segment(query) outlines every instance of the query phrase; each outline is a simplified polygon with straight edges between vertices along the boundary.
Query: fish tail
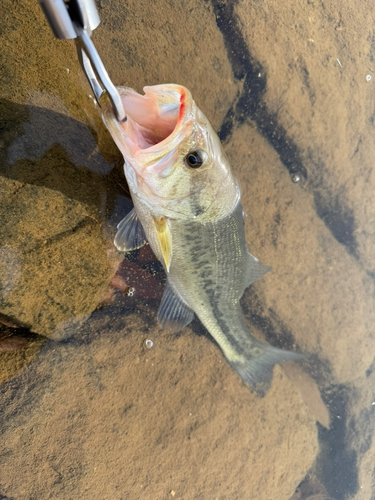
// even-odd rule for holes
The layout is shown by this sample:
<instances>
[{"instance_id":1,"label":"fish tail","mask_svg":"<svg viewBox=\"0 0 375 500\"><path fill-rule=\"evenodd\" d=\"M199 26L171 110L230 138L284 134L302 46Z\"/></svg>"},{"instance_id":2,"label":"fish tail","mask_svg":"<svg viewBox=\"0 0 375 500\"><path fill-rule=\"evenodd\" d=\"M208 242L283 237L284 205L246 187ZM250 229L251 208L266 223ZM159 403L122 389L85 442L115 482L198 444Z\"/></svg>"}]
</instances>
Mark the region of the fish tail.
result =
<instances>
[{"instance_id":1,"label":"fish tail","mask_svg":"<svg viewBox=\"0 0 375 500\"><path fill-rule=\"evenodd\" d=\"M248 355L244 354L234 359L228 359L230 365L240 376L244 381L253 387L257 384L262 383L268 384L272 380L273 368L276 364L288 361L295 361L305 358L305 356L301 354L282 350L263 343L264 342L257 341L254 349L252 349Z\"/></svg>"}]
</instances>

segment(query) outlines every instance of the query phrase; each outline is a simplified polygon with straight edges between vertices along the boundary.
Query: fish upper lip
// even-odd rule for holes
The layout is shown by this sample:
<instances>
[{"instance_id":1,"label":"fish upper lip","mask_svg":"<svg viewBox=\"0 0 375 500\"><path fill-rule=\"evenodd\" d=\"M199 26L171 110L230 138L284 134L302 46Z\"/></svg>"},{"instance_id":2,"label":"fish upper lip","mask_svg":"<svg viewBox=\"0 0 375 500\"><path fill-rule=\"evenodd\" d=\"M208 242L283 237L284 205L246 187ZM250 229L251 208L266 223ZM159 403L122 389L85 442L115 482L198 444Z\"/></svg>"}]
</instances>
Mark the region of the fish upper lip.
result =
<instances>
[{"instance_id":1,"label":"fish upper lip","mask_svg":"<svg viewBox=\"0 0 375 500\"><path fill-rule=\"evenodd\" d=\"M131 145L132 153L132 157L135 159L140 156L145 156L150 153L153 154L156 150L164 147L169 143L173 142L178 136L184 126L187 122L186 118L190 110L189 91L182 86L176 85L176 92L178 92L180 96L179 103L179 111L176 123L171 133L159 142L146 148L142 148L128 136L122 126L122 124L118 119L112 107L107 107L103 113L104 117L107 116L116 123L117 127L123 131L129 139L127 145ZM125 96L126 88L122 87L117 88L121 98L122 95ZM144 169L148 167L140 167ZM141 94L137 94L143 97Z\"/></svg>"}]
</instances>

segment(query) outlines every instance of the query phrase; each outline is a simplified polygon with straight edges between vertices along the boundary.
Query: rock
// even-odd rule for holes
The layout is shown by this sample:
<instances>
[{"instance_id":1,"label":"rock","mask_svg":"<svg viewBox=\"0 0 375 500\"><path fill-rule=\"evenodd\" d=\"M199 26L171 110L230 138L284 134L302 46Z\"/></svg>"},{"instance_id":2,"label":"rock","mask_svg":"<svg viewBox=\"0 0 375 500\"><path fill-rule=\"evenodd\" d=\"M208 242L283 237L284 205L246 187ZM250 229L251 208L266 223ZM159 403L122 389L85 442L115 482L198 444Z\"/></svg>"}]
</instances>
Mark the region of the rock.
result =
<instances>
[{"instance_id":1,"label":"rock","mask_svg":"<svg viewBox=\"0 0 375 500\"><path fill-rule=\"evenodd\" d=\"M4 493L13 498L140 498L213 498L251 499L289 499L313 462L317 451L316 432L310 414L318 420L320 450L315 465L296 496L369 499L374 493L371 465L374 461L371 388L373 384L375 240L373 80L365 77L373 71L373 5L336 2L231 2L109 1L98 2L102 22L92 36L114 83L141 90L143 86L172 81L187 86L222 138L242 189L249 250L274 270L247 291L242 303L253 332L274 345L304 352L308 360L299 366L309 373L292 377L310 408L306 408L293 385L278 367L270 391L262 400L247 390L210 343L186 330L176 339L157 331L155 313L160 287L156 283L151 297L146 280L148 265L139 262L116 274L109 294L105 292L121 258L112 248L113 230L121 216L126 188L117 152L104 128L77 61L74 43L55 40L38 5L32 0L19 4L6 0L0 6L4 26L1 33L2 63L0 166L0 246L1 311L54 340L45 346L33 364L2 387L3 469L7 480ZM101 300L117 304L117 308L88 317ZM120 295L132 284L127 280L137 280L134 299ZM143 340L152 337L154 349L143 351ZM13 366L26 368L19 356Z\"/></svg>"},{"instance_id":2,"label":"rock","mask_svg":"<svg viewBox=\"0 0 375 500\"><path fill-rule=\"evenodd\" d=\"M101 222L87 206L56 191L44 187L26 184L0 177L0 217L2 221L0 229L1 254L4 269L1 277L1 287L4 291L0 305L0 312L10 317L36 332L45 336L52 337L60 323L92 312L104 294L113 273L113 269L108 260ZM13 274L16 265L19 272Z\"/></svg>"},{"instance_id":3,"label":"rock","mask_svg":"<svg viewBox=\"0 0 375 500\"><path fill-rule=\"evenodd\" d=\"M41 357L24 373L0 387L3 411L0 420L3 436L1 444L2 494L22 500L34 496L42 500L49 497L68 498L73 495L85 500L93 497L138 499L140 495L148 499L166 498L174 490L176 499L219 498L266 500L273 498L288 500L313 463L317 450L317 435L315 423L297 392L278 366L270 391L263 399L252 393L226 363L219 350L208 339L194 335L188 329L178 337L161 332L155 323L155 312L146 320L130 312L118 316L109 308L93 315L68 343L45 348ZM154 348L149 350L143 346L146 338L154 340Z\"/></svg>"},{"instance_id":4,"label":"rock","mask_svg":"<svg viewBox=\"0 0 375 500\"><path fill-rule=\"evenodd\" d=\"M323 7L315 3L299 3L297 9L293 1L288 0L281 5L274 3L267 5L240 0L233 9L239 21L236 26L266 83L265 92L259 96L265 107L255 120L259 123L269 124L268 117L272 120L268 131L263 130L289 170L303 168L307 175L306 189L313 195L313 206L318 216L351 256L359 260L364 269L371 271L375 268L374 231L375 206L372 202L375 180L372 168L375 151L373 111L373 80L366 81L366 76L370 71L373 54L372 20L375 13L375 7L356 2L342 6L335 0L331 0Z\"/></svg>"},{"instance_id":5,"label":"rock","mask_svg":"<svg viewBox=\"0 0 375 500\"><path fill-rule=\"evenodd\" d=\"M262 329L269 343L279 342L281 347L293 348L293 343L298 345L302 352L314 356L314 376L320 383L327 384L338 381L345 383L363 375L372 362L375 349L375 338L373 334L373 325L375 321L375 309L373 303L374 281L363 268L334 237L315 211L313 195L292 182L288 173L283 169L277 156L268 143L262 139L254 127L244 125L236 130L226 148L227 153L242 187L244 208L248 216L245 220L247 242L250 252L267 265L272 266L272 271L245 292L243 303L254 328L263 325ZM322 362L317 370L316 357ZM268 326L264 329L264 321L268 321Z\"/></svg>"},{"instance_id":6,"label":"rock","mask_svg":"<svg viewBox=\"0 0 375 500\"><path fill-rule=\"evenodd\" d=\"M355 500L364 500L374 497L375 493L374 468L375 444L375 422L374 418L375 408L375 400L373 388L375 381L375 362L366 373L366 378L358 379L350 392L350 398L348 399L347 408L348 421L346 426L348 443L355 458L355 476L357 480L357 490L349 497Z\"/></svg>"}]
</instances>

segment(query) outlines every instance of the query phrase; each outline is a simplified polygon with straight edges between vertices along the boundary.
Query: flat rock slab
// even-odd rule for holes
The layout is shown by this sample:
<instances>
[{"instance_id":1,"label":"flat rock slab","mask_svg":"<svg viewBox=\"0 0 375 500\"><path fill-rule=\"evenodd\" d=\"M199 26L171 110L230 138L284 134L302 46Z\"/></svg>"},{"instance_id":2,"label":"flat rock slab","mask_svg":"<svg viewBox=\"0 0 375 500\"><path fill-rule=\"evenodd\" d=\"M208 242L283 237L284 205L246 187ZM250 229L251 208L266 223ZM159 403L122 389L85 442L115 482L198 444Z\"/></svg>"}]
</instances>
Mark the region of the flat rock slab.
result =
<instances>
[{"instance_id":1,"label":"flat rock slab","mask_svg":"<svg viewBox=\"0 0 375 500\"><path fill-rule=\"evenodd\" d=\"M62 322L75 318L79 318L93 311L106 289L113 273L113 269L108 259L101 221L96 218L93 210L76 200L67 197L57 191L41 186L30 185L0 176L0 217L2 222L0 226L0 312L18 321L32 330L47 337L55 335L57 326Z\"/></svg>"},{"instance_id":2,"label":"flat rock slab","mask_svg":"<svg viewBox=\"0 0 375 500\"><path fill-rule=\"evenodd\" d=\"M272 498L289 499L313 463L317 452L317 435L315 423L296 390L278 366L269 394L262 398L251 392L228 366L217 348L204 337L198 337L187 330L179 337L165 334L155 327L153 318L148 322L134 314L108 315L104 310L96 312L74 337L63 343L49 342L40 356L22 374L1 386L1 490L2 495L19 500L56 498L149 499L181 498L189 500L219 498L265 500ZM154 347L149 351L144 345L146 338L154 341Z\"/></svg>"},{"instance_id":3,"label":"flat rock slab","mask_svg":"<svg viewBox=\"0 0 375 500\"><path fill-rule=\"evenodd\" d=\"M23 348L24 338L6 338L2 345L0 380L19 375L2 386L2 408L4 492L10 498L149 498L289 499L316 452L316 433L307 413L316 417L320 449L315 463L293 497L299 500L351 499L366 500L375 496L373 468L375 450L373 418L375 290L374 117L374 4L355 2L250 2L243 0L134 1L104 0L97 2L102 22L92 37L114 83L141 90L144 85L172 82L186 85L220 136L241 186L246 217L246 235L250 251L274 270L244 293L242 304L252 331L273 345L306 353L297 385L309 407L308 411L278 367L270 392L262 399L248 392L211 344L185 330L178 339L156 331L155 311L161 291L150 262L129 262L123 275L116 274L108 294L106 288L119 260L102 234L109 217L113 226L121 220L118 196L127 194L118 154L103 124L77 60L74 43L58 41L53 36L36 1L17 3L5 0L0 5L3 22L0 38L2 61L0 164L0 276L1 312L42 335L65 341L47 344L29 368L42 343ZM87 327L80 327L99 302L107 304L130 288L136 289L132 310L97 312ZM149 334L155 341L155 350L145 351L141 344Z\"/></svg>"}]
</instances>

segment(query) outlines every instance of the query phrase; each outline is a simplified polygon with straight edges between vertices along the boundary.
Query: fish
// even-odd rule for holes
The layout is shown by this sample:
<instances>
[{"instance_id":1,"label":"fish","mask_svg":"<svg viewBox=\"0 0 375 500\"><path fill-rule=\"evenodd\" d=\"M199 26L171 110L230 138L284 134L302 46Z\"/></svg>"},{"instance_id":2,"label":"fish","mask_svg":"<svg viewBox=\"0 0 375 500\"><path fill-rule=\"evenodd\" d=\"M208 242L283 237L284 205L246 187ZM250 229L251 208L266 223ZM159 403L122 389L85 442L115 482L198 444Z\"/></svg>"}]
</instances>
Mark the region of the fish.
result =
<instances>
[{"instance_id":1,"label":"fish","mask_svg":"<svg viewBox=\"0 0 375 500\"><path fill-rule=\"evenodd\" d=\"M247 250L245 238L244 211L241 202L241 191L218 137L208 120L196 104L189 90L181 85L164 84L144 87L144 96L127 87L117 87L127 117L121 123L117 118L108 96L104 93L100 101L103 121L124 158L124 170L134 206L133 210L118 224L114 243L118 250L125 252L140 248L148 242L156 256L162 264L167 276L167 283L157 315L160 326L170 332L180 332L197 316L221 349L230 366L252 387L271 380L274 364L301 359L301 354L283 350L269 345L252 336L243 316L240 300L246 288L270 270Z\"/></svg>"}]
</instances>

